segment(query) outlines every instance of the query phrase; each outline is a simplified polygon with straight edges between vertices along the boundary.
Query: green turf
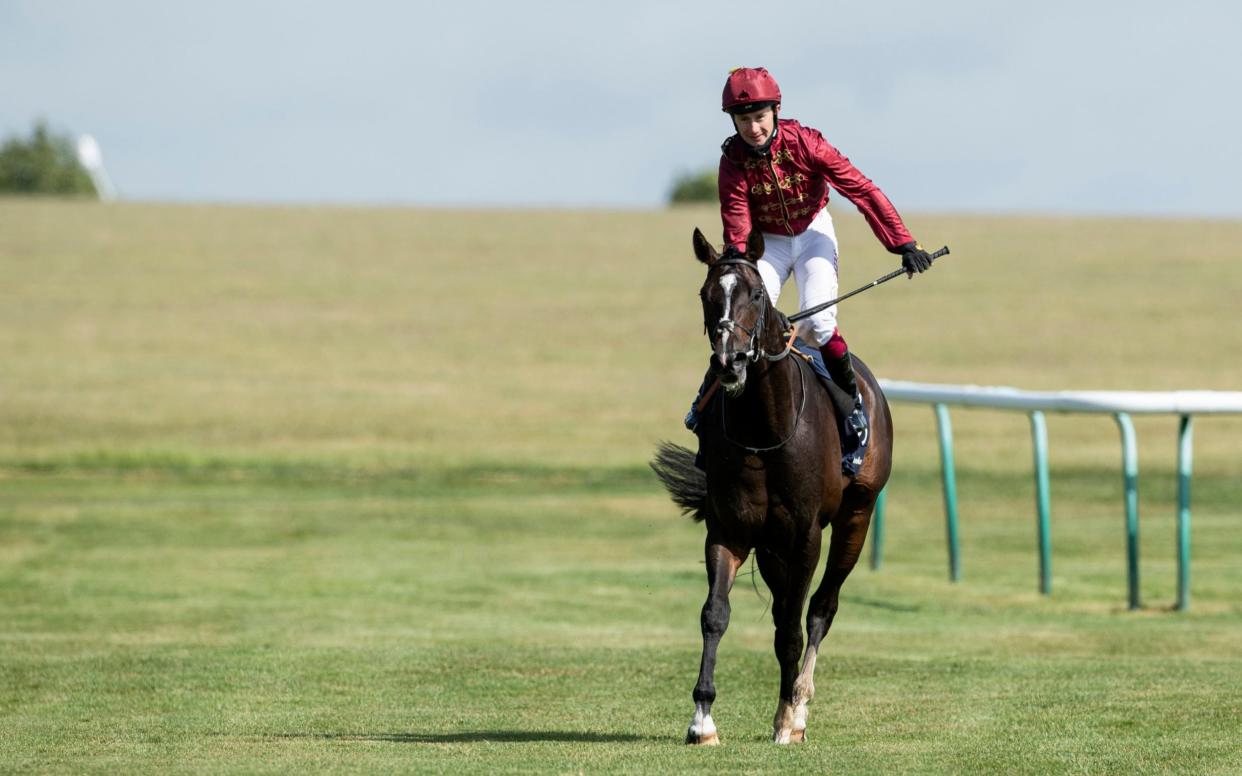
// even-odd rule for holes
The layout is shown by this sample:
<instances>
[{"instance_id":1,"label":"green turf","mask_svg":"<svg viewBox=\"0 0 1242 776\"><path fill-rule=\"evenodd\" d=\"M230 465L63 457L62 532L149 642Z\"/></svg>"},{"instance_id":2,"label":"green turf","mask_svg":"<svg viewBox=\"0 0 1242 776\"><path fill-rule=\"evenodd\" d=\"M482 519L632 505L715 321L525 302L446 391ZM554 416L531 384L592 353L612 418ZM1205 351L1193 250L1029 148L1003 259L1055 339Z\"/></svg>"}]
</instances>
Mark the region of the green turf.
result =
<instances>
[{"instance_id":1,"label":"green turf","mask_svg":"<svg viewBox=\"0 0 1242 776\"><path fill-rule=\"evenodd\" d=\"M931 411L895 407L899 437L883 569L853 575L820 667L807 744L782 749L767 743L777 680L764 590L741 578L718 669L720 749L682 747L698 658L702 528L677 515L644 467L656 439L688 441L678 425L703 361L689 229L717 229L710 208L651 213L490 212L119 206L2 200L0 210L0 770L19 772L764 772L1241 772L1242 656L1239 418L1199 418L1196 433L1192 611L1174 614L1174 418L1139 418L1144 610L1127 612L1118 433L1108 417L1051 416L1054 595L1038 596L1028 428L1020 414L955 411L965 580L948 583ZM886 377L1045 388L1239 388L1242 328L1230 325L1242 271L1228 258L1242 225L1228 222L911 217L924 242L950 242L955 253L930 275L869 292L842 313L847 338ZM838 212L848 288L890 267L852 212Z\"/></svg>"}]
</instances>

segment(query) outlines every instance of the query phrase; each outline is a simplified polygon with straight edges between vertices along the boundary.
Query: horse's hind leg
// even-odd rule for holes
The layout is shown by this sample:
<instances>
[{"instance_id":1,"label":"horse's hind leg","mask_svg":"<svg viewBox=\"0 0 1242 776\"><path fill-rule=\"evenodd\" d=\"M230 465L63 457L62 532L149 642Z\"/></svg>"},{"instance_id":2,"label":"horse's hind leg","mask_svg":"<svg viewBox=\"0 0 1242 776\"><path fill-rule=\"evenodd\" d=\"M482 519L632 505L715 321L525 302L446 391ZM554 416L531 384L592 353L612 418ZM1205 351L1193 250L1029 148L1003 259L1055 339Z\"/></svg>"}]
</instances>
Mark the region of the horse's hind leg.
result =
<instances>
[{"instance_id":1,"label":"horse's hind leg","mask_svg":"<svg viewBox=\"0 0 1242 776\"><path fill-rule=\"evenodd\" d=\"M826 567L820 585L812 597L807 612L807 642L801 669L794 686L795 705L793 728L805 732L807 721L807 705L814 695L814 672L820 644L827 634L838 609L840 588L859 559L866 537L875 501L875 494L852 487L847 491L842 508L833 519Z\"/></svg>"},{"instance_id":2,"label":"horse's hind leg","mask_svg":"<svg viewBox=\"0 0 1242 776\"><path fill-rule=\"evenodd\" d=\"M780 693L773 721L773 742L780 744L804 741L805 724L797 727L795 685L798 674L798 661L803 645L801 622L801 612L819 557L821 534L819 527L815 524L801 547L784 555L769 551L756 554L759 568L772 593L772 611L775 628L774 646L781 672Z\"/></svg>"},{"instance_id":3,"label":"horse's hind leg","mask_svg":"<svg viewBox=\"0 0 1242 776\"><path fill-rule=\"evenodd\" d=\"M737 572L748 554L745 549L731 549L708 535L706 557L709 592L701 613L701 626L703 638L703 648L699 677L692 695L696 705L695 713L686 735L686 744L714 745L719 743L717 731L711 716L711 708L716 696L713 678L718 644L728 625L730 613L729 594Z\"/></svg>"}]
</instances>

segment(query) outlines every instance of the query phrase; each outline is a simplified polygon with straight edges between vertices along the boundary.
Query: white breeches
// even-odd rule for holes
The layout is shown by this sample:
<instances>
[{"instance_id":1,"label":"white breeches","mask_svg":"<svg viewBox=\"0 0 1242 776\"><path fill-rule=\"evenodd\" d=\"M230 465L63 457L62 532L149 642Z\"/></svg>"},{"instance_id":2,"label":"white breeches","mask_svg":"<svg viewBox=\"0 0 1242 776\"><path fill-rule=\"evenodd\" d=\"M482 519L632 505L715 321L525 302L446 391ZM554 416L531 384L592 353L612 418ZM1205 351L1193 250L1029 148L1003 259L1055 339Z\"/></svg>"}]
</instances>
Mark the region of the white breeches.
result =
<instances>
[{"instance_id":1,"label":"white breeches","mask_svg":"<svg viewBox=\"0 0 1242 776\"><path fill-rule=\"evenodd\" d=\"M758 262L758 268L771 301L775 306L783 285L792 271L800 292L799 311L836 297L838 288L838 244L832 219L827 207L818 213L805 231L792 237L764 232L765 252ZM827 342L837 328L836 305L799 323L800 336L815 347Z\"/></svg>"}]
</instances>

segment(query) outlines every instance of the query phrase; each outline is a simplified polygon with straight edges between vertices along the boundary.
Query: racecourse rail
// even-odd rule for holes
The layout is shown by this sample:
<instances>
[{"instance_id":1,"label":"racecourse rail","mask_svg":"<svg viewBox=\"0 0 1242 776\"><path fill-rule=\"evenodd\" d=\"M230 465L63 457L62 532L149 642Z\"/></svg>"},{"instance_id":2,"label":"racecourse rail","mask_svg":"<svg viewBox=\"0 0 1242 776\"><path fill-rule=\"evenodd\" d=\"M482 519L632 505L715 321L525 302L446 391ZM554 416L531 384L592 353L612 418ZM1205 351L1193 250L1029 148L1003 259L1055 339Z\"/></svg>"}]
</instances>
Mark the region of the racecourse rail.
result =
<instances>
[{"instance_id":1,"label":"racecourse rail","mask_svg":"<svg viewBox=\"0 0 1242 776\"><path fill-rule=\"evenodd\" d=\"M1192 416L1206 414L1242 414L1242 392L1198 391L1152 392L1126 391L1079 391L1033 392L1004 387L932 384L885 380L879 381L889 401L932 405L938 425L950 579L960 580L960 555L952 432L948 405L1022 411L1029 413L1034 451L1036 507L1039 559L1039 589L1045 596L1051 592L1050 505L1045 412L1113 414L1121 433L1127 551L1128 599L1129 609L1140 609L1138 547L1139 538L1137 445L1131 414L1171 414L1179 416L1177 535L1178 573L1177 610L1186 610L1189 605L1190 551L1190 495L1193 434ZM879 569L883 544L886 490L877 501L872 537L871 568Z\"/></svg>"}]
</instances>

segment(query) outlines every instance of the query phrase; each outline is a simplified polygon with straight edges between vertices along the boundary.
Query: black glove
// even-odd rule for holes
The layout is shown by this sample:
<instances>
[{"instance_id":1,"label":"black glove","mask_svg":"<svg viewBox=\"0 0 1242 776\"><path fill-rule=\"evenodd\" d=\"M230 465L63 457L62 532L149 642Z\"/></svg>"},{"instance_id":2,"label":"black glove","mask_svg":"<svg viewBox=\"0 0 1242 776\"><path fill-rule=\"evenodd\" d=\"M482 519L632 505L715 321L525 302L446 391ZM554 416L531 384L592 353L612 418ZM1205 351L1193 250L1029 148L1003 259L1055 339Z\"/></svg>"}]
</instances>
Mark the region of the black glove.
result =
<instances>
[{"instance_id":1,"label":"black glove","mask_svg":"<svg viewBox=\"0 0 1242 776\"><path fill-rule=\"evenodd\" d=\"M932 259L929 253L923 249L919 243L913 241L894 248L894 252L900 252L902 259L902 266L907 272L908 276L912 277L916 272L921 273L932 267Z\"/></svg>"}]
</instances>

